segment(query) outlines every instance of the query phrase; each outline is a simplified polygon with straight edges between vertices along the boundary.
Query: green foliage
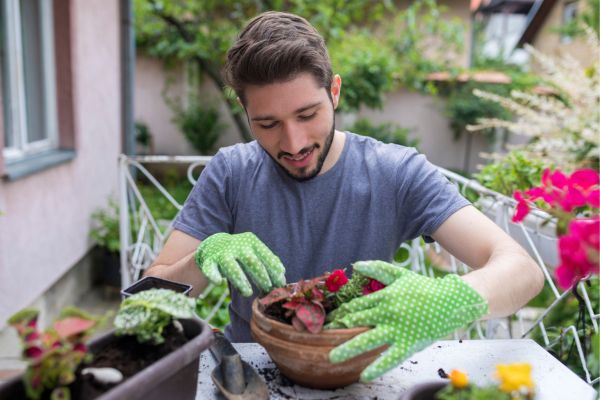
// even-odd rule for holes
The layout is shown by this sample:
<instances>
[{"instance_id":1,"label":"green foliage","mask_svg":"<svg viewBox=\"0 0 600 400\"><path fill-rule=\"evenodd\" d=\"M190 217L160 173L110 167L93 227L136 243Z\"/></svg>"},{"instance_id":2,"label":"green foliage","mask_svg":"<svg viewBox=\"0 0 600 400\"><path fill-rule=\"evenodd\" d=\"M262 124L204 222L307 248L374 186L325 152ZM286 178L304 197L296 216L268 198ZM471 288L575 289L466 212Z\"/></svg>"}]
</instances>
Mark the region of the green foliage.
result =
<instances>
[{"instance_id":1,"label":"green foliage","mask_svg":"<svg viewBox=\"0 0 600 400\"><path fill-rule=\"evenodd\" d=\"M91 217L93 226L90 232L90 237L101 247L106 249L111 252L118 252L120 248L119 223L119 208L115 199L111 197L108 201L108 206L105 208L98 209L92 213Z\"/></svg>"},{"instance_id":2,"label":"green foliage","mask_svg":"<svg viewBox=\"0 0 600 400\"><path fill-rule=\"evenodd\" d=\"M374 124L369 120L365 118L361 118L355 122L352 126L347 129L350 131L362 135L369 136L385 143L393 143L409 147L416 147L418 143L418 139L410 139L409 136L410 129L396 126L391 123Z\"/></svg>"},{"instance_id":3,"label":"green foliage","mask_svg":"<svg viewBox=\"0 0 600 400\"><path fill-rule=\"evenodd\" d=\"M372 108L382 108L384 101L384 93L390 91L394 86L394 80L392 76L395 70L395 54L391 48L384 46L380 47L372 46L373 40L373 34L365 30L361 30L343 40L330 43L329 50L332 57L332 69L343 78L343 91L337 111L343 112L356 111L363 105Z\"/></svg>"},{"instance_id":4,"label":"green foliage","mask_svg":"<svg viewBox=\"0 0 600 400\"><path fill-rule=\"evenodd\" d=\"M436 399L439 400L512 400L527 399L527 397L518 396L512 397L510 394L500 391L497 386L493 386L479 387L471 385L464 389L457 389L449 384L436 394Z\"/></svg>"},{"instance_id":5,"label":"green foliage","mask_svg":"<svg viewBox=\"0 0 600 400\"><path fill-rule=\"evenodd\" d=\"M356 110L362 105L377 108L382 106L384 93L393 89L399 84L418 89L427 89L426 74L431 71L452 69L454 59L448 56L460 52L465 29L457 19L440 18L444 9L433 0L414 1L404 11L398 11L392 1L375 2L368 0L356 0L349 2L338 0L309 1L305 0L250 0L238 1L230 0L218 1L192 0L183 2L178 0L135 0L134 5L137 48L149 55L169 62L193 62L218 87L243 138L252 140L236 100L224 85L220 73L225 62L226 52L248 20L261 12L269 10L287 11L303 16L315 26L327 43L335 73L340 73L344 81L344 90L339 109L343 111Z\"/></svg>"},{"instance_id":6,"label":"green foliage","mask_svg":"<svg viewBox=\"0 0 600 400\"><path fill-rule=\"evenodd\" d=\"M149 127L145 123L141 122L135 122L135 139L139 149L139 154L153 154L154 150L153 145L153 138Z\"/></svg>"},{"instance_id":7,"label":"green foliage","mask_svg":"<svg viewBox=\"0 0 600 400\"><path fill-rule=\"evenodd\" d=\"M192 318L194 315L195 305L195 301L189 297L180 293L165 289L149 289L135 294L125 299L121 304L114 322L117 335L135 335L140 343L149 342L155 344L159 344L165 341L162 335L164 328L171 323L174 318Z\"/></svg>"},{"instance_id":8,"label":"green foliage","mask_svg":"<svg viewBox=\"0 0 600 400\"><path fill-rule=\"evenodd\" d=\"M595 33L597 38L600 39L600 0L587 0L585 7L573 20L566 24L554 29L557 33L571 37L578 37L584 35L585 29L586 27L590 27ZM579 2L578 6L583 5L583 2Z\"/></svg>"},{"instance_id":9,"label":"green foliage","mask_svg":"<svg viewBox=\"0 0 600 400\"><path fill-rule=\"evenodd\" d=\"M525 191L538 185L541 180L541 176L544 168L549 167L541 160L528 158L525 154L517 150L509 152L503 159L489 164L482 169L480 173L474 175L474 178L478 180L483 186L495 191L511 197L515 190Z\"/></svg>"},{"instance_id":10,"label":"green foliage","mask_svg":"<svg viewBox=\"0 0 600 400\"><path fill-rule=\"evenodd\" d=\"M68 307L61 311L58 319L48 328L42 331L37 327L39 313L37 309L29 308L20 311L9 318L8 323L17 330L23 350L22 357L27 363L27 368L23 376L23 381L28 399L37 399L44 398L47 393L51 399L70 399L69 385L75 380L75 371L82 362L91 360L91 356L87 351L85 342L98 327L104 322L104 318L96 317L74 307Z\"/></svg>"},{"instance_id":11,"label":"green foliage","mask_svg":"<svg viewBox=\"0 0 600 400\"><path fill-rule=\"evenodd\" d=\"M194 102L186 108L177 110L175 114L174 120L177 125L191 145L201 154L210 154L214 149L214 147L224 127L219 120L219 112L215 107L202 105L197 102Z\"/></svg>"},{"instance_id":12,"label":"green foliage","mask_svg":"<svg viewBox=\"0 0 600 400\"><path fill-rule=\"evenodd\" d=\"M394 77L400 85L408 88L435 93L435 87L428 82L427 75L432 72L439 71L456 71L459 64L458 60L463 51L465 34L467 28L461 20L444 15L448 8L439 5L436 0L423 0L413 2L404 10L396 14L388 25L386 35L387 45L392 48L396 57L396 69L394 73ZM378 43L378 49L382 45Z\"/></svg>"},{"instance_id":13,"label":"green foliage","mask_svg":"<svg viewBox=\"0 0 600 400\"><path fill-rule=\"evenodd\" d=\"M569 296L556 305L544 320L544 324L551 344L548 350L575 373L585 380L585 375L578 356L572 334L564 330L571 325L576 326L580 340L587 356L588 368L595 371L595 377L598 373L598 339L589 320L585 324L585 333L579 323L578 325L579 304L575 296ZM600 306L600 279L596 276L589 280L589 284L586 288L593 309L597 310ZM540 294L527 305L548 308L556 298L547 284ZM537 328L530 337L542 346L546 347L541 330Z\"/></svg>"},{"instance_id":14,"label":"green foliage","mask_svg":"<svg viewBox=\"0 0 600 400\"><path fill-rule=\"evenodd\" d=\"M592 337L591 341L592 351L592 355L589 360L589 364L588 366L590 370L590 374L593 376L598 376L600 373L600 332L596 332Z\"/></svg>"},{"instance_id":15,"label":"green foliage","mask_svg":"<svg viewBox=\"0 0 600 400\"><path fill-rule=\"evenodd\" d=\"M199 298L196 303L196 312L200 318L207 320L211 325L222 330L230 322L230 318L228 310L228 306L231 300L230 295L226 296L224 301L219 308L214 314L210 320L207 319L223 293L228 290L227 282L214 287L205 298L201 299Z\"/></svg>"},{"instance_id":16,"label":"green foliage","mask_svg":"<svg viewBox=\"0 0 600 400\"><path fill-rule=\"evenodd\" d=\"M341 304L349 302L353 299L363 295L363 289L369 282L369 278L366 277L357 272L355 272L345 285L342 286L338 291L333 294L335 301L335 305L337 309Z\"/></svg>"},{"instance_id":17,"label":"green foliage","mask_svg":"<svg viewBox=\"0 0 600 400\"><path fill-rule=\"evenodd\" d=\"M511 88L507 86L490 84L484 84L473 82L468 82L464 84L459 84L451 90L446 100L446 114L450 120L450 126L454 134L454 140L459 139L464 131L467 125L474 124L482 117L506 119L510 118L510 114L498 104L478 98L472 93L475 88L488 90L498 94L502 93L507 94ZM484 131L490 136L493 134L493 129Z\"/></svg>"},{"instance_id":18,"label":"green foliage","mask_svg":"<svg viewBox=\"0 0 600 400\"><path fill-rule=\"evenodd\" d=\"M141 145L145 147L149 147L151 143L152 139L152 135L151 135L149 127L144 123L140 122L136 122L135 124L136 138L136 142Z\"/></svg>"}]
</instances>

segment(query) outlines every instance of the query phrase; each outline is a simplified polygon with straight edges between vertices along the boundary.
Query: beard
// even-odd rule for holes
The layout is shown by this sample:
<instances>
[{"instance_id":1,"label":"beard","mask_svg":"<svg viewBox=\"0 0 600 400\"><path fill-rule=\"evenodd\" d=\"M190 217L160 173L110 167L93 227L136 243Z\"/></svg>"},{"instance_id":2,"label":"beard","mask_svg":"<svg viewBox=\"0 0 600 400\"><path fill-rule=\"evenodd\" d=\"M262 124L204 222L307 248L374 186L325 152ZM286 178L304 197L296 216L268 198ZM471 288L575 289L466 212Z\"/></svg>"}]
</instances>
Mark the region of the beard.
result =
<instances>
[{"instance_id":1,"label":"beard","mask_svg":"<svg viewBox=\"0 0 600 400\"><path fill-rule=\"evenodd\" d=\"M322 150L319 155L316 166L310 171L305 167L300 169L298 173L293 173L275 160L277 165L290 177L295 180L300 182L312 179L318 175L322 169L326 158L331 148L335 132L335 116L334 116L329 134L325 139ZM321 144L315 143L316 144L303 149L298 153L303 154L321 148ZM285 155L289 155L289 153L280 152L277 156L278 159Z\"/></svg>"}]
</instances>

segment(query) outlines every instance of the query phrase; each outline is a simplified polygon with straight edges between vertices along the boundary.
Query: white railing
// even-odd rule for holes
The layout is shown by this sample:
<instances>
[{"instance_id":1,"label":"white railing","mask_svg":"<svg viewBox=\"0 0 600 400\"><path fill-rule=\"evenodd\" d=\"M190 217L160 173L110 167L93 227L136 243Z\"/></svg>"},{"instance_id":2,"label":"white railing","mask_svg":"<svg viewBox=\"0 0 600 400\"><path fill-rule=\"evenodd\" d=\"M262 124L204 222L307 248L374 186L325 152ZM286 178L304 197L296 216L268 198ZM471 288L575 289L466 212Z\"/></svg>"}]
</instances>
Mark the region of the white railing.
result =
<instances>
[{"instance_id":1,"label":"white railing","mask_svg":"<svg viewBox=\"0 0 600 400\"><path fill-rule=\"evenodd\" d=\"M588 384L596 384L600 378L591 376L587 365L583 347L575 325L564 327L558 338L551 340L547 333L546 320L559 305L571 295L571 291L560 292L552 278L552 268L557 265L556 238L553 233L554 227L547 223L548 215L540 210L534 210L522 224L511 223L515 200L481 186L477 181L467 179L450 171L440 168L441 172L452 182L458 186L464 195L475 194L478 198L475 204L498 225L526 248L537 262L555 299L548 308L542 310L522 309L512 317L494 320L476 322L466 329L455 333L455 338L522 338L530 336L536 329L540 329L546 349L552 348L558 340L571 336ZM187 176L190 183L195 184L195 171L206 164L211 158L204 156L143 156L129 157L122 155L119 162L121 259L122 286L126 287L141 277L142 273L152 262L162 247L172 228L172 221L163 221L154 217L139 189L136 178L143 175L178 211L183 207L148 170L144 165L155 164L172 164L187 165ZM430 276L434 276L434 268L460 274L468 273L469 267L446 252L436 243L426 244L419 238L401 245L410 255L401 265ZM591 302L585 283L580 283L577 288L584 302L586 318L590 321L593 331L597 333L600 314ZM224 292L207 318L209 322L228 294ZM199 298L204 298L212 288L211 285Z\"/></svg>"}]
</instances>

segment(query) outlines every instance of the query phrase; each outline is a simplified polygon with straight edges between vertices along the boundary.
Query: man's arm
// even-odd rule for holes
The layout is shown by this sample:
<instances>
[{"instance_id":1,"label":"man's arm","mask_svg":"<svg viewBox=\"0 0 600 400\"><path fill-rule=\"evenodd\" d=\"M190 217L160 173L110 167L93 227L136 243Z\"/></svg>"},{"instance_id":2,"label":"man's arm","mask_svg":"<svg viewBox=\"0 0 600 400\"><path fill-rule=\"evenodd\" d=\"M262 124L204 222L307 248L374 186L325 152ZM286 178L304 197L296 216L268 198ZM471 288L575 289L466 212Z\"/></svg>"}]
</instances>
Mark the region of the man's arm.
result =
<instances>
[{"instance_id":1,"label":"man's arm","mask_svg":"<svg viewBox=\"0 0 600 400\"><path fill-rule=\"evenodd\" d=\"M201 241L185 233L178 230L174 230L169 237L165 245L152 265L146 271L143 275L152 276L193 285L191 296L198 296L207 287L209 282L206 277L197 266L195 260L195 253Z\"/></svg>"},{"instance_id":2,"label":"man's arm","mask_svg":"<svg viewBox=\"0 0 600 400\"><path fill-rule=\"evenodd\" d=\"M499 227L473 206L467 206L456 212L441 225L432 236L438 243L453 255L475 270L465 275L461 278L488 301L489 311L485 318L494 318L506 316L515 312L541 291L544 284L544 276L540 268L524 249Z\"/></svg>"}]
</instances>

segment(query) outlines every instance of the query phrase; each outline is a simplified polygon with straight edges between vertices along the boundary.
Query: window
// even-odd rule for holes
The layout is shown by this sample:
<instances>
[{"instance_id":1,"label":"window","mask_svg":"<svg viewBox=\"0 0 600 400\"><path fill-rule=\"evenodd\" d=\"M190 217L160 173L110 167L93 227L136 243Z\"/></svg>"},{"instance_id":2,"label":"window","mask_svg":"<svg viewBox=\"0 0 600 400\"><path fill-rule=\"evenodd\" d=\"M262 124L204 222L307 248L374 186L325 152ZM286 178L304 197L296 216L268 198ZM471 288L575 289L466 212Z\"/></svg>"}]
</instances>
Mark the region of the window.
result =
<instances>
[{"instance_id":1,"label":"window","mask_svg":"<svg viewBox=\"0 0 600 400\"><path fill-rule=\"evenodd\" d=\"M4 144L3 155L6 163L16 162L58 147L58 121L57 114L53 16L53 0L2 0L0 7L1 16L2 48L0 63L2 71L2 96L4 128Z\"/></svg>"},{"instance_id":2,"label":"window","mask_svg":"<svg viewBox=\"0 0 600 400\"><path fill-rule=\"evenodd\" d=\"M577 14L577 8L578 4L577 0L564 4L562 19L562 26L566 28L572 27L576 20ZM566 32L561 34L560 42L564 44L572 43L572 35Z\"/></svg>"}]
</instances>

